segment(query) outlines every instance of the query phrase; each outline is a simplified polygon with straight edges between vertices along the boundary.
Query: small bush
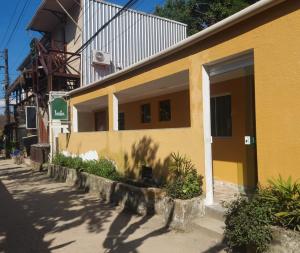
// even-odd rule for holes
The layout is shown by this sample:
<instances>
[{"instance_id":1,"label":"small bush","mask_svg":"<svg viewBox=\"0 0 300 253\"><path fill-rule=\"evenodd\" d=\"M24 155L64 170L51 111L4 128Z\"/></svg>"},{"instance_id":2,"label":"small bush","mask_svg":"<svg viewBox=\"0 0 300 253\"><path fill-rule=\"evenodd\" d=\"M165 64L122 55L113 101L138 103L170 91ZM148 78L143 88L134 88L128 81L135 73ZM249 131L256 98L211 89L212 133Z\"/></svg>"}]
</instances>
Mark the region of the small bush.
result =
<instances>
[{"instance_id":1,"label":"small bush","mask_svg":"<svg viewBox=\"0 0 300 253\"><path fill-rule=\"evenodd\" d=\"M67 157L62 154L56 154L53 159L52 162L53 164L58 165L65 167L67 167L70 163L70 161L71 157Z\"/></svg>"},{"instance_id":2,"label":"small bush","mask_svg":"<svg viewBox=\"0 0 300 253\"><path fill-rule=\"evenodd\" d=\"M279 178L275 180L269 180L269 185L264 188L260 188L254 195L252 199L240 198L227 204L227 211L225 217L226 218L225 222L226 226L225 231L225 240L230 251L231 250L243 247L255 247L257 252L263 252L268 246L272 239L270 226L274 225L298 231L300 231L300 184L297 182L292 182L291 178L284 180L280 175Z\"/></svg>"},{"instance_id":3,"label":"small bush","mask_svg":"<svg viewBox=\"0 0 300 253\"><path fill-rule=\"evenodd\" d=\"M235 250L246 252L246 247L253 248L258 252L264 252L267 248L272 239L271 226L270 228L271 218L270 210L268 204L260 199L255 197L250 200L244 197L239 197L239 198L227 204L227 210L225 214L225 223L226 225L224 234L224 238L228 248L228 251L231 252Z\"/></svg>"},{"instance_id":4,"label":"small bush","mask_svg":"<svg viewBox=\"0 0 300 253\"><path fill-rule=\"evenodd\" d=\"M171 161L169 166L170 178L169 182L167 183L166 190L168 195L173 198L184 199L189 199L202 195L202 190L203 178L197 174L197 171L191 161L185 157L178 154L172 153L171 157Z\"/></svg>"},{"instance_id":5,"label":"small bush","mask_svg":"<svg viewBox=\"0 0 300 253\"><path fill-rule=\"evenodd\" d=\"M83 170L88 173L92 174L106 178L117 181L119 181L121 177L120 176L118 172L117 173L116 168L113 162L104 158L101 158L97 161L88 161L84 162L83 166Z\"/></svg>"},{"instance_id":6,"label":"small bush","mask_svg":"<svg viewBox=\"0 0 300 253\"><path fill-rule=\"evenodd\" d=\"M99 176L113 180L120 180L120 176L116 169L116 168L113 162L109 160L104 158L100 158L99 160L85 161L84 161L79 157L67 157L62 154L57 154L53 159L53 164L58 165L65 167L71 168L82 171Z\"/></svg>"},{"instance_id":7,"label":"small bush","mask_svg":"<svg viewBox=\"0 0 300 253\"><path fill-rule=\"evenodd\" d=\"M259 196L265 201L269 203L273 217L273 224L276 225L295 230L300 231L300 185L297 181L293 183L291 177L286 180L279 176L279 178L275 180L269 180L269 186L264 189L260 189Z\"/></svg>"}]
</instances>

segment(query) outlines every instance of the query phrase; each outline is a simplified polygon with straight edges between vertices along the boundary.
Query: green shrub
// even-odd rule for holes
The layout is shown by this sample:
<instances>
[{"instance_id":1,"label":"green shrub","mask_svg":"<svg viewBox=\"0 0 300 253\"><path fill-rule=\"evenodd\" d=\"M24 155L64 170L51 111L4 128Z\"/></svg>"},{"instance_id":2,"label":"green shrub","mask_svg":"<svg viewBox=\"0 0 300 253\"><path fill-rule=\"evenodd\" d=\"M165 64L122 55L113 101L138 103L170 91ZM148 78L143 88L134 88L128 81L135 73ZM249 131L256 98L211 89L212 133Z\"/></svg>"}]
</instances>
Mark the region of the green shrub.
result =
<instances>
[{"instance_id":1,"label":"green shrub","mask_svg":"<svg viewBox=\"0 0 300 253\"><path fill-rule=\"evenodd\" d=\"M267 248L272 239L271 226L270 228L271 218L270 210L268 204L261 199L255 197L250 200L244 197L240 197L235 200L227 204L227 210L225 214L225 223L226 225L224 234L224 238L229 251L231 252L235 250L246 252L246 247L248 247L256 250L256 252L264 252Z\"/></svg>"},{"instance_id":2,"label":"green shrub","mask_svg":"<svg viewBox=\"0 0 300 253\"><path fill-rule=\"evenodd\" d=\"M169 167L170 179L166 186L166 190L168 195L173 198L184 199L190 199L194 197L201 196L202 192L203 177L198 175L196 170L192 162L184 156L182 156L179 154L171 153L171 159Z\"/></svg>"},{"instance_id":3,"label":"green shrub","mask_svg":"<svg viewBox=\"0 0 300 253\"><path fill-rule=\"evenodd\" d=\"M83 167L83 163L84 163L82 159L83 158L77 157L72 157L71 159L71 156L68 160L68 167L78 170L79 170Z\"/></svg>"},{"instance_id":4,"label":"green shrub","mask_svg":"<svg viewBox=\"0 0 300 253\"><path fill-rule=\"evenodd\" d=\"M118 181L120 180L120 176L116 169L116 168L113 162L109 160L104 158L100 158L98 161L94 160L95 161L88 161L84 162L83 166L83 170L88 173L92 174L106 178L113 180Z\"/></svg>"},{"instance_id":5,"label":"green shrub","mask_svg":"<svg viewBox=\"0 0 300 253\"><path fill-rule=\"evenodd\" d=\"M240 198L227 204L226 218L225 222L226 226L225 231L225 240L230 250L248 246L257 248L257 252L262 252L266 249L272 238L270 226L275 225L290 229L300 231L300 184L297 182L293 182L290 177L285 181L280 175L279 178L275 180L269 180L269 185L265 188L260 188L254 195L252 199Z\"/></svg>"},{"instance_id":6,"label":"green shrub","mask_svg":"<svg viewBox=\"0 0 300 253\"><path fill-rule=\"evenodd\" d=\"M67 157L62 154L56 154L53 159L52 162L53 164L58 165L65 167L67 167L70 163L71 157Z\"/></svg>"},{"instance_id":7,"label":"green shrub","mask_svg":"<svg viewBox=\"0 0 300 253\"><path fill-rule=\"evenodd\" d=\"M269 180L269 186L264 189L260 189L259 196L265 201L269 203L273 217L273 224L281 226L287 228L300 231L300 184L297 182L292 182L291 176L285 181L280 175L279 178L275 180Z\"/></svg>"},{"instance_id":8,"label":"green shrub","mask_svg":"<svg viewBox=\"0 0 300 253\"><path fill-rule=\"evenodd\" d=\"M62 154L57 154L53 159L53 164L58 165L65 167L71 168L82 171L99 176L113 180L120 180L120 176L116 169L116 168L113 162L109 160L104 158L100 158L99 160L85 161L84 161L79 157L67 157Z\"/></svg>"}]
</instances>

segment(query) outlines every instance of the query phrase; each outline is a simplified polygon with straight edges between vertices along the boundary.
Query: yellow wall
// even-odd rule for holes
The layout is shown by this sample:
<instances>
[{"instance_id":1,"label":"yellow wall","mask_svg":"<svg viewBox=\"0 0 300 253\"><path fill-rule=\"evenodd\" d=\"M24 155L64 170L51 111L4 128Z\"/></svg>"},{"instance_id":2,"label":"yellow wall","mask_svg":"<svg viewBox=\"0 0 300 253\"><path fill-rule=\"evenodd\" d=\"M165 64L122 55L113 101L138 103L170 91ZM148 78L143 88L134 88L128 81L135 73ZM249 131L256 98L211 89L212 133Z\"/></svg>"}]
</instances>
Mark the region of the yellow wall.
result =
<instances>
[{"instance_id":1,"label":"yellow wall","mask_svg":"<svg viewBox=\"0 0 300 253\"><path fill-rule=\"evenodd\" d=\"M190 125L189 95L189 91L187 90L170 94L147 99L142 100L134 102L119 105L119 112L124 112L125 116L125 130L142 129L170 128L183 127L189 127ZM171 105L171 121L159 121L159 102L163 100L168 100L169 98ZM151 107L151 123L141 123L141 105L149 103Z\"/></svg>"},{"instance_id":2,"label":"yellow wall","mask_svg":"<svg viewBox=\"0 0 300 253\"><path fill-rule=\"evenodd\" d=\"M165 175L166 171L165 169L171 152L176 152L185 153L187 145L190 147L190 151L189 155L195 157L199 156L198 151L201 147L200 143L194 141L195 139L194 135L189 128L175 128L171 129L135 130L130 131L110 132L71 133L70 137L61 134L59 138L59 150L66 150L78 155L93 150L97 151L101 155L115 160L120 171L130 176L139 176L139 165L143 164L153 167L156 178L160 178ZM198 168L202 165L195 161ZM181 145L178 145L178 140L181 140Z\"/></svg>"},{"instance_id":3,"label":"yellow wall","mask_svg":"<svg viewBox=\"0 0 300 253\"><path fill-rule=\"evenodd\" d=\"M200 173L204 174L204 166L202 102L202 66L207 63L248 50L253 50L255 65L255 97L257 142L258 178L261 183L266 183L268 178L275 177L279 174L290 175L295 179L300 177L300 138L298 134L300 122L300 91L299 87L300 77L300 52L299 48L300 42L300 1L289 0L251 18L201 42L147 66L102 85L102 89L98 88L73 96L70 101L71 105L106 94L109 94L109 129L112 130L112 93L124 89L138 85L184 70L189 70L190 92L191 128L187 128L182 135L182 129L177 129L175 134L170 137L171 130L144 130L138 134L141 137L151 132L151 139L160 146L155 157L157 161L164 161L168 152L179 150L189 156L196 164ZM92 148L101 151L101 142L105 143L105 147L114 157L117 152L116 158L124 156L122 149L116 150L116 146L124 146L123 150L129 150L133 142L138 136L137 131L112 132L102 135L92 133L79 135L71 133L67 148L61 143L61 149L65 148L82 152ZM96 135L98 142L93 141Z\"/></svg>"}]
</instances>

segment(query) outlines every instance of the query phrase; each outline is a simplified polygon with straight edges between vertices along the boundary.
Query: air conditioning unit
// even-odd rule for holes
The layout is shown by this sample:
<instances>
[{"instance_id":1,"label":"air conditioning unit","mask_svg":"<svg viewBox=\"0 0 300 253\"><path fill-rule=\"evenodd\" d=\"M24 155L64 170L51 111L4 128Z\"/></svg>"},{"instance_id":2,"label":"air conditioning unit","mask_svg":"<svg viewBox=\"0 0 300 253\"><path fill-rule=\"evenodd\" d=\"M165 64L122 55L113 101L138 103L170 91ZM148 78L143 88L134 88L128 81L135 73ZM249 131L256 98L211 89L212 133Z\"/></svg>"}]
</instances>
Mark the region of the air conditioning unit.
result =
<instances>
[{"instance_id":1,"label":"air conditioning unit","mask_svg":"<svg viewBox=\"0 0 300 253\"><path fill-rule=\"evenodd\" d=\"M97 50L93 50L92 57L92 64L95 65L101 65L106 66L111 64L111 57L110 53L104 52Z\"/></svg>"}]
</instances>

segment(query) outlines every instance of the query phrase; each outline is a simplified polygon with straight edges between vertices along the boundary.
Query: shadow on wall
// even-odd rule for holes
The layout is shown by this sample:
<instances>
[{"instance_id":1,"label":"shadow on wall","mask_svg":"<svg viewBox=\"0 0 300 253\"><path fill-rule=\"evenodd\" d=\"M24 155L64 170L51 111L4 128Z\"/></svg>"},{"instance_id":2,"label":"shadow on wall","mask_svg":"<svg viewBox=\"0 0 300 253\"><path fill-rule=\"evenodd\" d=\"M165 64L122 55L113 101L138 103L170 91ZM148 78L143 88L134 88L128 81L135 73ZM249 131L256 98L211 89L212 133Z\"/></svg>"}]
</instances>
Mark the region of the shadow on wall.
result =
<instances>
[{"instance_id":1,"label":"shadow on wall","mask_svg":"<svg viewBox=\"0 0 300 253\"><path fill-rule=\"evenodd\" d=\"M157 155L159 147L159 143L155 143L151 137L144 136L143 138L133 144L132 143L130 155L125 151L124 158L124 162L125 176L129 178L141 178L142 168L143 166L147 167L151 167L153 171L153 175L156 181L161 184L165 182L167 175L168 171L167 170L170 159L170 154L165 159L161 160L161 158L157 159Z\"/></svg>"}]
</instances>

